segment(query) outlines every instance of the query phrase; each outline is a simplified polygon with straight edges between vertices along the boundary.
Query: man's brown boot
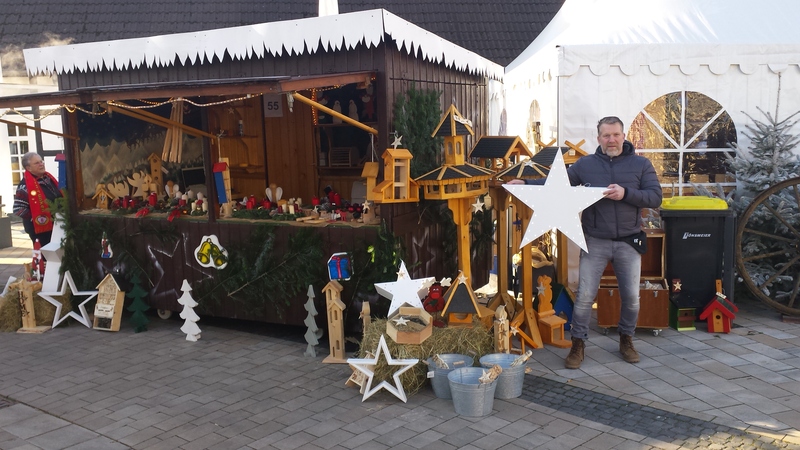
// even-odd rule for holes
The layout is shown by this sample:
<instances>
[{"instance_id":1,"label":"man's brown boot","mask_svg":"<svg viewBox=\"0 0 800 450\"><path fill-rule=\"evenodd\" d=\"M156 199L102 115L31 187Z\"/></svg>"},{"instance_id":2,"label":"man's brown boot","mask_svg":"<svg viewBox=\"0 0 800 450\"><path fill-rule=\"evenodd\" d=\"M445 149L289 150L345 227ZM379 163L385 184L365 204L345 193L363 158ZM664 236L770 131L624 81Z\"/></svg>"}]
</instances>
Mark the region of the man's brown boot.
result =
<instances>
[{"instance_id":1,"label":"man's brown boot","mask_svg":"<svg viewBox=\"0 0 800 450\"><path fill-rule=\"evenodd\" d=\"M640 360L639 356L633 345L632 340L632 336L628 335L620 334L620 352L622 355L624 360L629 363L638 363Z\"/></svg>"},{"instance_id":2,"label":"man's brown boot","mask_svg":"<svg viewBox=\"0 0 800 450\"><path fill-rule=\"evenodd\" d=\"M565 367L568 369L578 369L580 366L584 358L584 352L585 344L583 339L572 337L572 346L570 352L565 360Z\"/></svg>"}]
</instances>

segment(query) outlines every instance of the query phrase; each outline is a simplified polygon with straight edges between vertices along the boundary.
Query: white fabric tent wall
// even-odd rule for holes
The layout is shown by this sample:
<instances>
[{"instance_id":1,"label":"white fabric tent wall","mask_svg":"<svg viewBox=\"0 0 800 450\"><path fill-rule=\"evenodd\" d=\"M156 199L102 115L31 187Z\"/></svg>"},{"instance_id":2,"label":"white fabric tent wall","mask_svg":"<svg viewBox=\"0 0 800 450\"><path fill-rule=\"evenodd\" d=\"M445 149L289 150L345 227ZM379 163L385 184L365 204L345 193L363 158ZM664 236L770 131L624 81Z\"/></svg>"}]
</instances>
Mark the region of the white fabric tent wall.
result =
<instances>
[{"instance_id":1,"label":"white fabric tent wall","mask_svg":"<svg viewBox=\"0 0 800 450\"><path fill-rule=\"evenodd\" d=\"M800 110L800 29L794 22L800 15L800 2L793 0L764 0L756 3L746 0L567 0L552 21L521 55L506 68L504 100L509 134L525 137L530 126L532 102L537 102L542 142L547 143L554 138L560 146L567 140L575 144L585 138L584 151L593 152L596 147L596 123L599 118L609 115L619 116L627 126L646 105L665 94L683 90L699 92L718 102L732 118L737 130L739 144L746 147L751 143L743 133L751 122L746 113L759 120L763 119L757 108L773 114L780 100L779 118ZM577 277L577 246L568 248L569 260L568 284L574 287Z\"/></svg>"},{"instance_id":2,"label":"white fabric tent wall","mask_svg":"<svg viewBox=\"0 0 800 450\"><path fill-rule=\"evenodd\" d=\"M758 3L742 0L647 0L566 0L564 6L540 35L521 55L506 68L505 93L509 134L525 135L531 102L535 100L539 103L543 142L558 137L558 143L587 141L583 149L595 150L595 121L605 115L618 115L627 124L651 101L670 92L684 90L701 92L720 103L732 117L739 133L739 143L747 145L741 132L749 121L742 111L759 117L756 107L774 113L778 94L778 73L781 74L781 116L800 110L800 98L797 94L800 77L800 28L791 22L800 15L800 3L792 0L766 0Z\"/></svg>"}]
</instances>

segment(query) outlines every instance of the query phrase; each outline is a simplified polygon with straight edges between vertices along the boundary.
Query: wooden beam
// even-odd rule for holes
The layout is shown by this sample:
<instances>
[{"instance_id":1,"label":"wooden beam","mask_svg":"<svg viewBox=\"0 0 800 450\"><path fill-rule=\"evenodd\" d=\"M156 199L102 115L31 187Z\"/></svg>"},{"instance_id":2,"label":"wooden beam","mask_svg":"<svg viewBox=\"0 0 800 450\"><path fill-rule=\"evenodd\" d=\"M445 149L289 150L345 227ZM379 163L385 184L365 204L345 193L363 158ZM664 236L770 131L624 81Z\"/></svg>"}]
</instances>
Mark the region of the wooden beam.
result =
<instances>
[{"instance_id":1,"label":"wooden beam","mask_svg":"<svg viewBox=\"0 0 800 450\"><path fill-rule=\"evenodd\" d=\"M320 104L298 93L294 93L293 97L297 100L312 107L325 112L333 116L341 119L345 122L377 136L378 132L377 130L362 123L356 120L352 119L348 116Z\"/></svg>"},{"instance_id":2,"label":"wooden beam","mask_svg":"<svg viewBox=\"0 0 800 450\"><path fill-rule=\"evenodd\" d=\"M214 141L216 136L211 134L155 114L139 109L128 109L124 103L118 102L104 104L109 112L116 112L167 128L172 126L180 128L186 133L198 137L206 137Z\"/></svg>"},{"instance_id":3,"label":"wooden beam","mask_svg":"<svg viewBox=\"0 0 800 450\"><path fill-rule=\"evenodd\" d=\"M3 119L0 119L0 123L19 126L32 130L50 134L77 141L79 138L74 136L68 135L61 133L41 128L32 126L22 123L15 122Z\"/></svg>"}]
</instances>

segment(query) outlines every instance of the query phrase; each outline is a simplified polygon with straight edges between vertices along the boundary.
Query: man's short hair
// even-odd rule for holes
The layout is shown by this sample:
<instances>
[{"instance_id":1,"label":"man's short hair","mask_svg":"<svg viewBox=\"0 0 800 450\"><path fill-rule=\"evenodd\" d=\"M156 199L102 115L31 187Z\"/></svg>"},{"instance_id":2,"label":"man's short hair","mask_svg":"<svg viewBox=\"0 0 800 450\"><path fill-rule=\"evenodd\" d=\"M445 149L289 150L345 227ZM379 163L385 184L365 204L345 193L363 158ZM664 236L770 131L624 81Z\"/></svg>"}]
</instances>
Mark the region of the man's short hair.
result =
<instances>
[{"instance_id":1,"label":"man's short hair","mask_svg":"<svg viewBox=\"0 0 800 450\"><path fill-rule=\"evenodd\" d=\"M35 156L39 156L37 152L33 151L24 154L21 158L21 163L24 169L28 169L30 162L31 158Z\"/></svg>"},{"instance_id":2,"label":"man's short hair","mask_svg":"<svg viewBox=\"0 0 800 450\"><path fill-rule=\"evenodd\" d=\"M619 124L624 132L624 125L622 121L618 117L614 116L608 116L604 117L598 121L597 127L598 137L600 133L600 127L604 124L608 125Z\"/></svg>"}]
</instances>

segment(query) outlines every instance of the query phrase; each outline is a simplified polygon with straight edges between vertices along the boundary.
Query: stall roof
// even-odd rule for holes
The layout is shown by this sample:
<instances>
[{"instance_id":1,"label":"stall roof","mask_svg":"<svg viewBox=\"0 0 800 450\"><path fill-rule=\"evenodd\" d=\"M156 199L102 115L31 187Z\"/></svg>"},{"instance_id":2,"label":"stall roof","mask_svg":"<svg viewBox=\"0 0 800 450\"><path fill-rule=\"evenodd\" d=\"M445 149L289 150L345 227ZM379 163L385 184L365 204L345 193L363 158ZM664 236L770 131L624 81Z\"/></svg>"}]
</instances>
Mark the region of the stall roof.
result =
<instances>
[{"instance_id":1,"label":"stall roof","mask_svg":"<svg viewBox=\"0 0 800 450\"><path fill-rule=\"evenodd\" d=\"M282 93L352 83L369 83L374 72L353 72L355 73L331 74L322 76L270 77L260 77L170 82L126 85L101 86L60 91L0 97L0 108L8 108L26 106L38 106L64 104L85 104L115 100L125 100L146 98L190 97L207 96Z\"/></svg>"},{"instance_id":2,"label":"stall roof","mask_svg":"<svg viewBox=\"0 0 800 450\"><path fill-rule=\"evenodd\" d=\"M226 54L237 60L274 56L311 54L321 51L336 51L361 45L376 47L389 36L395 41L398 49L412 55L421 54L422 59L471 73L502 80L503 72L502 66L436 35L383 9L377 9L352 13L283 21L203 31L149 37L24 49L27 71L32 76L40 75L72 73L80 71L122 70L172 66L177 61L193 64L202 64L215 59L222 60Z\"/></svg>"},{"instance_id":3,"label":"stall roof","mask_svg":"<svg viewBox=\"0 0 800 450\"><path fill-rule=\"evenodd\" d=\"M231 1L209 0L140 0L132 1L86 0L66 2L62 0L37 0L29 1L4 2L0 23L0 51L63 44L71 44L190 32L318 16L320 0L243 0ZM497 0L490 2L483 0L338 0L338 11L344 13L383 8L433 33L505 66L524 50L556 13L564 0ZM9 57L4 52L4 70Z\"/></svg>"}]
</instances>

